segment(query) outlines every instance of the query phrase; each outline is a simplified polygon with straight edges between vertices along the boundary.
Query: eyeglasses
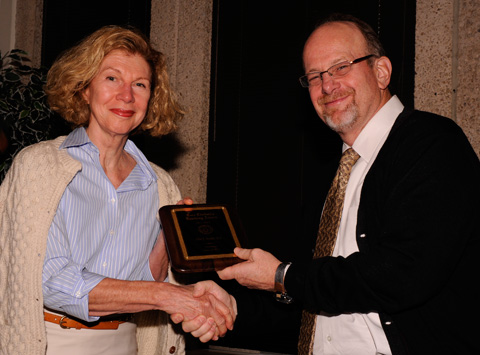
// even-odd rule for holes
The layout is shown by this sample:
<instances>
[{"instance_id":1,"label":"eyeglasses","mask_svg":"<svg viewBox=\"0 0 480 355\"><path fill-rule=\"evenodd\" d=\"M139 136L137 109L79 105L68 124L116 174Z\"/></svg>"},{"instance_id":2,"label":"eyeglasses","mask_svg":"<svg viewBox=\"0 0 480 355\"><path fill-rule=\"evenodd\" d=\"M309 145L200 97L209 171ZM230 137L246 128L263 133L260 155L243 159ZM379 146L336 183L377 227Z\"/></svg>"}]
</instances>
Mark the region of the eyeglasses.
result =
<instances>
[{"instance_id":1,"label":"eyeglasses","mask_svg":"<svg viewBox=\"0 0 480 355\"><path fill-rule=\"evenodd\" d=\"M313 86L320 85L323 81L323 74L328 73L332 78L336 78L341 77L347 74L351 69L352 65L361 62L375 56L372 54L350 61L345 61L332 66L325 71L319 72L311 72L299 78L300 83L303 87L307 88Z\"/></svg>"}]
</instances>

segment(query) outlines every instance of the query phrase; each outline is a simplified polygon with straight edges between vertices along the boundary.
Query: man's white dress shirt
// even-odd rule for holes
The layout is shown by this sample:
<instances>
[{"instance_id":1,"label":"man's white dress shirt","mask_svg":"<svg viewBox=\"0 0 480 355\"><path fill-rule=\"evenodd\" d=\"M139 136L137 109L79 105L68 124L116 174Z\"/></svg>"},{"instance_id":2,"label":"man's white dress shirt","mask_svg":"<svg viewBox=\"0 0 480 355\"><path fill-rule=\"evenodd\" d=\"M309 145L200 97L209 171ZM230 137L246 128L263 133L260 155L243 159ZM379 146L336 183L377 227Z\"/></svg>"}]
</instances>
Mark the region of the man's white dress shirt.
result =
<instances>
[{"instance_id":1,"label":"man's white dress shirt","mask_svg":"<svg viewBox=\"0 0 480 355\"><path fill-rule=\"evenodd\" d=\"M360 201L361 191L365 177L384 143L396 119L404 107L398 98L394 96L385 104L367 124L356 139L352 147L360 156L352 170L346 190L342 215L333 256L347 256L358 251L356 240L356 234L357 214ZM381 325L378 313L354 314L332 316L323 313L317 317L313 354L317 355L324 354L361 355L392 354L385 334ZM344 151L349 148L345 143L342 150Z\"/></svg>"}]
</instances>

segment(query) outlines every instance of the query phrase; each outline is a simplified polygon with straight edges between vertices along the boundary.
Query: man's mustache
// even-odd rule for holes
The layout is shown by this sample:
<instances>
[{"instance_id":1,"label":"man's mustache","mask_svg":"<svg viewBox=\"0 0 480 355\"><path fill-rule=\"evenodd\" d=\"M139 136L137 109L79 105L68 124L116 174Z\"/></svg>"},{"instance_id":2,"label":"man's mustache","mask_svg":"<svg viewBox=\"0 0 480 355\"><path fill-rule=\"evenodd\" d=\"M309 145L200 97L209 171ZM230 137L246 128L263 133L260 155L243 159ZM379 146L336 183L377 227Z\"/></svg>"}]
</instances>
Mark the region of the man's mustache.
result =
<instances>
[{"instance_id":1,"label":"man's mustache","mask_svg":"<svg viewBox=\"0 0 480 355\"><path fill-rule=\"evenodd\" d=\"M348 89L340 92L336 92L331 94L322 96L323 97L318 98L317 103L320 105L325 105L329 103L344 97L355 94L355 90L353 89Z\"/></svg>"}]
</instances>

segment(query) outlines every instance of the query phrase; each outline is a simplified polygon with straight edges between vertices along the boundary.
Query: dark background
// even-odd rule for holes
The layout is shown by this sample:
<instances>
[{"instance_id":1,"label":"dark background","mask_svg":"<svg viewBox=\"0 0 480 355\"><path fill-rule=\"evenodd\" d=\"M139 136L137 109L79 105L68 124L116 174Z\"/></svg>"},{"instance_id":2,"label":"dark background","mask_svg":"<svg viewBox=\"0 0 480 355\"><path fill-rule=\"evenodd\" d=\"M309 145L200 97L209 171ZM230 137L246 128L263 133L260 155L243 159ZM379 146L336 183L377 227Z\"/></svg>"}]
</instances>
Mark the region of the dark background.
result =
<instances>
[{"instance_id":1,"label":"dark background","mask_svg":"<svg viewBox=\"0 0 480 355\"><path fill-rule=\"evenodd\" d=\"M290 1L214 0L213 20L211 98L207 192L207 203L227 203L237 208L252 247L259 247L271 252L283 261L299 260L310 241L302 239L301 220L306 200L322 188L328 188L331 178L322 172L324 167L332 162L338 154L341 141L317 117L309 100L308 91L300 87L297 78L303 74L301 56L304 42L318 20L331 12L347 12L364 19L377 31L393 64L392 91L397 94L406 106L413 106L414 72L415 0L384 1L378 0L349 1L339 0L333 2L300 0ZM60 53L103 25L114 24L135 26L148 35L150 30L150 0L82 1L44 0L42 64L48 67ZM240 309L246 309L259 316L254 319L239 319L234 331L216 345L290 353L295 353L299 321L299 305L284 306L274 301L271 294L237 288L234 282L221 283L231 291L248 294L239 296L239 300L251 299L251 303L239 305ZM137 138L136 142L149 159L168 169L176 165L174 158L182 149L171 136L163 138L163 145L144 137ZM69 130L59 118L56 127L59 135ZM193 349L204 346L188 336L188 347ZM215 274L190 276L189 281L204 278L216 278Z\"/></svg>"},{"instance_id":2,"label":"dark background","mask_svg":"<svg viewBox=\"0 0 480 355\"><path fill-rule=\"evenodd\" d=\"M71 47L86 36L105 25L130 25L138 28L144 33L148 35L150 31L151 0L88 0L76 1L54 0L44 0L43 23L42 54L41 65L49 67L61 52Z\"/></svg>"}]
</instances>

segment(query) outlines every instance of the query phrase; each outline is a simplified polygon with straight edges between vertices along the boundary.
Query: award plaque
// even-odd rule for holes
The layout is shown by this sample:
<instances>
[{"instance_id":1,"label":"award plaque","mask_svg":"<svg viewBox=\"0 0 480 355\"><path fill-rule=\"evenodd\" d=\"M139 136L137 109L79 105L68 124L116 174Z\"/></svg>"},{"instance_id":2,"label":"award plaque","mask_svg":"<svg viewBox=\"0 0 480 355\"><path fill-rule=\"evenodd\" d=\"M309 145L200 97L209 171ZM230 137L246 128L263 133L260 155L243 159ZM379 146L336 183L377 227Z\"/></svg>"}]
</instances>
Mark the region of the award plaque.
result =
<instances>
[{"instance_id":1,"label":"award plaque","mask_svg":"<svg viewBox=\"0 0 480 355\"><path fill-rule=\"evenodd\" d=\"M218 270L242 261L233 254L234 247L245 247L246 239L238 217L234 209L225 205L203 204L193 205L168 205L161 208L159 213L165 236L166 244L172 266L176 271L185 273L192 272L204 272Z\"/></svg>"}]
</instances>

